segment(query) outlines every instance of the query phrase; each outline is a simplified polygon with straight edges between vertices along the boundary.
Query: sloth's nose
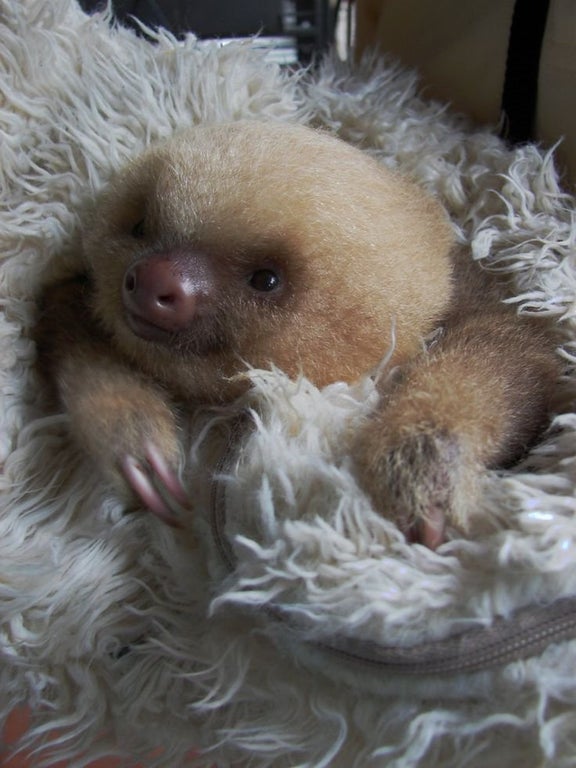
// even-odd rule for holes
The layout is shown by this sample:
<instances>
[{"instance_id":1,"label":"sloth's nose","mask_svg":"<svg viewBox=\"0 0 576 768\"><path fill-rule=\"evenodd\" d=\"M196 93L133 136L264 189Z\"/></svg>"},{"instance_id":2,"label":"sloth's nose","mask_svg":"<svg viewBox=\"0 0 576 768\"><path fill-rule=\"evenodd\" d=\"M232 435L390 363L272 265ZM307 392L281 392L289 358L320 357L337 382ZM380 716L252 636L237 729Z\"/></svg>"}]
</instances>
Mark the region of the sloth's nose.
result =
<instances>
[{"instance_id":1,"label":"sloth's nose","mask_svg":"<svg viewBox=\"0 0 576 768\"><path fill-rule=\"evenodd\" d=\"M189 252L185 254L155 254L140 260L128 268L124 276L122 291L123 304L131 319L143 328L149 325L164 332L175 333L186 329L197 316L200 304L210 297L214 285L205 254Z\"/></svg>"}]
</instances>

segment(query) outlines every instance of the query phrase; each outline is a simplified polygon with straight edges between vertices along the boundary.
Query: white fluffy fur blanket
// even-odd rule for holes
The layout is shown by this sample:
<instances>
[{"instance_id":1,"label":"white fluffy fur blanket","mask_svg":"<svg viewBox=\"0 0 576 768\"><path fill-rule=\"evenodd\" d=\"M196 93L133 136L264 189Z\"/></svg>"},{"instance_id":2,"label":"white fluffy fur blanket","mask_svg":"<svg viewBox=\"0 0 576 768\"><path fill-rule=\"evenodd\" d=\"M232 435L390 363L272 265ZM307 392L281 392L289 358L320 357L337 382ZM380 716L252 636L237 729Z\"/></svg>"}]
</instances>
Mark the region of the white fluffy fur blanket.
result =
<instances>
[{"instance_id":1,"label":"white fluffy fur blanket","mask_svg":"<svg viewBox=\"0 0 576 768\"><path fill-rule=\"evenodd\" d=\"M459 632L484 627L524 606L546 603L576 593L576 415L570 412L576 389L572 368L576 360L576 230L573 200L559 191L550 157L530 145L511 152L489 132L474 132L439 106L419 99L413 75L388 62L354 71L329 59L316 74L284 74L245 46L209 46L160 34L153 43L110 25L106 16L86 17L71 0L0 0L0 292L1 492L0 539L0 714L27 703L35 712L31 737L38 747L54 727L59 736L36 760L65 757L78 767L93 755L120 754L166 768L188 765L360 768L568 767L576 765L576 641L551 644L532 658L483 669L416 674L330 651L333 644L355 653L384 646L424 647ZM242 119L296 120L322 126L414 176L444 202L473 257L512 275L518 311L555 315L567 373L557 392L558 415L544 440L518 469L486 475L482 504L486 523L471 540L450 540L437 553L406 544L391 524L377 517L355 485L341 437L375 397L371 381L317 391L305 381L289 382L278 372L253 372L261 419L243 445L239 465L233 446L216 489L205 478L202 425L191 425L188 479L194 490L200 546L194 548L148 514L126 513L68 439L65 416L47 416L33 362L34 296L44 281L80 259L75 246L79 210L116 167L156 139L190 123ZM222 412L207 429L221 433L232 415Z\"/></svg>"}]
</instances>

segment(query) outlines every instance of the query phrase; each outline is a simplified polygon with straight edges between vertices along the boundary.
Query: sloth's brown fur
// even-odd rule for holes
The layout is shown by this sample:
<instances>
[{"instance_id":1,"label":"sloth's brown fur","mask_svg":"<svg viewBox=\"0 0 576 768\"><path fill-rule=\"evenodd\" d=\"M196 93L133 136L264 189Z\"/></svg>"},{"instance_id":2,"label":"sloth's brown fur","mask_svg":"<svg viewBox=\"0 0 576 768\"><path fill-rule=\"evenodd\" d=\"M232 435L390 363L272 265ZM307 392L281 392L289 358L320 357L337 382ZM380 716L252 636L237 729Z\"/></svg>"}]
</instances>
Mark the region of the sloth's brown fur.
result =
<instances>
[{"instance_id":1,"label":"sloth's brown fur","mask_svg":"<svg viewBox=\"0 0 576 768\"><path fill-rule=\"evenodd\" d=\"M39 333L42 360L52 371L80 441L109 476L121 482L119 463L126 454L141 459L142 445L153 441L170 464L178 461L178 436L169 397L173 395L191 404L229 401L242 391L244 366L267 367L272 363L291 375L303 373L319 386L338 380L351 381L374 368L391 348L390 365L401 369L392 383L383 378L381 403L352 448L361 481L380 512L395 518L432 547L442 541L446 519L464 526L473 510L476 479L484 467L515 459L543 426L557 366L546 331L536 323L522 320L501 304L501 290L454 247L450 224L440 205L414 185L343 142L303 127L255 122L193 128L148 151L117 176L85 222L82 245L89 267L88 281L56 286L46 293ZM158 343L135 335L125 320L121 286L128 267L158 253L184 263L193 252L209 263L208 307L201 322L187 328L180 343ZM282 275L282 290L266 297L246 293L246 274L270 265ZM428 351L424 351L424 338L439 325L444 330ZM206 334L219 339L212 349L199 352ZM145 222L136 239L135 224Z\"/></svg>"}]
</instances>

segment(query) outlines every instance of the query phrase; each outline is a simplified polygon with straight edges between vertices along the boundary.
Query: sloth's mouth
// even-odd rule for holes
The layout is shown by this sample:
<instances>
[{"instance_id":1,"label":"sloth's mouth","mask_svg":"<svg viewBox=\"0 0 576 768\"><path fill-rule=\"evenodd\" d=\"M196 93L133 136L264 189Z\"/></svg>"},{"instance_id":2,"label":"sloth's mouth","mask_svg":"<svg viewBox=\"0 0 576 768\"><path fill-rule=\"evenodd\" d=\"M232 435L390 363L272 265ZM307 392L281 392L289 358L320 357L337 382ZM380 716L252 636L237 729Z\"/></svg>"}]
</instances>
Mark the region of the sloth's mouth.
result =
<instances>
[{"instance_id":1,"label":"sloth's mouth","mask_svg":"<svg viewBox=\"0 0 576 768\"><path fill-rule=\"evenodd\" d=\"M200 318L190 328L173 330L161 327L132 312L124 311L124 317L125 323L131 332L140 339L170 348L171 353L184 356L194 355L201 357L229 352L231 347L230 341L218 322L211 320Z\"/></svg>"},{"instance_id":2,"label":"sloth's mouth","mask_svg":"<svg viewBox=\"0 0 576 768\"><path fill-rule=\"evenodd\" d=\"M177 333L176 331L171 331L156 325L136 314L131 312L125 312L124 317L126 324L135 335L140 338L149 341L160 343L165 345L174 343Z\"/></svg>"}]
</instances>

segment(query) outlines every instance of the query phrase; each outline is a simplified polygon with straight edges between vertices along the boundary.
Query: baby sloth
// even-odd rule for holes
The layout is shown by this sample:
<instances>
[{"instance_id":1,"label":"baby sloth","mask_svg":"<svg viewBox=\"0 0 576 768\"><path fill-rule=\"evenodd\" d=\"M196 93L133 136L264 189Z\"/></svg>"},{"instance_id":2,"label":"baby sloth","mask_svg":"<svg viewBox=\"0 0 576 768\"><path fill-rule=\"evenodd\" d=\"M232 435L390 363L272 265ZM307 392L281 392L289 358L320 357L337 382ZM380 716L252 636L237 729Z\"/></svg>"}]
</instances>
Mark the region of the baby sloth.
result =
<instances>
[{"instance_id":1,"label":"baby sloth","mask_svg":"<svg viewBox=\"0 0 576 768\"><path fill-rule=\"evenodd\" d=\"M474 509L477 481L482 471L517 459L544 426L558 366L546 330L534 321L519 318L501 303L498 287L454 247L451 227L441 206L419 188L338 139L301 126L251 122L193 127L150 149L117 175L85 221L82 244L88 274L47 289L38 329L40 361L53 377L77 438L107 476L130 490L153 512L170 523L177 523L169 499L186 505L187 495L178 480L179 442L173 398L192 406L230 402L247 388L246 367L276 366L292 377L302 373L320 387L337 380L352 381L376 368L389 349L397 375L382 378L380 403L351 446L360 482L380 514L395 519L410 538L435 549L444 539L447 525L465 529ZM435 342L425 349L424 338L439 327Z\"/></svg>"}]
</instances>

